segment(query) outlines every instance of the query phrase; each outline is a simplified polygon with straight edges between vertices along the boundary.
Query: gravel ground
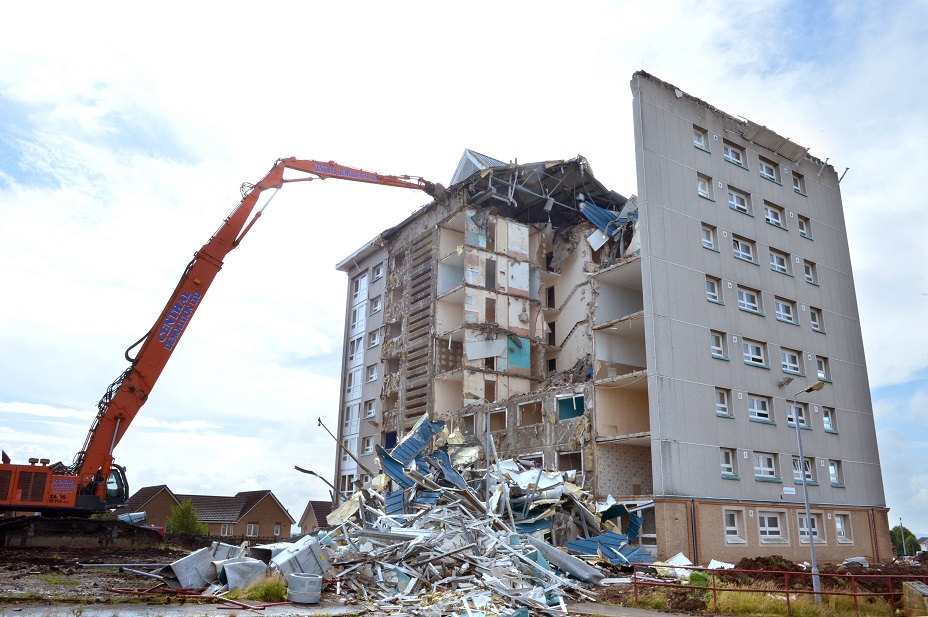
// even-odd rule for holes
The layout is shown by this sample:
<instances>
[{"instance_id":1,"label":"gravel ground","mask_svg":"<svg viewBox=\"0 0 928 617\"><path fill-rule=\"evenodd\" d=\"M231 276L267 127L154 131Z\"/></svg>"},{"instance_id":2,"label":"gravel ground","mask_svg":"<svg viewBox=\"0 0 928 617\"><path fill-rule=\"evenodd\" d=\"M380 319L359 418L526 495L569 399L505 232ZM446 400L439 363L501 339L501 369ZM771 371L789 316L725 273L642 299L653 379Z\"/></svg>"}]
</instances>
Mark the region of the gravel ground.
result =
<instances>
[{"instance_id":1,"label":"gravel ground","mask_svg":"<svg viewBox=\"0 0 928 617\"><path fill-rule=\"evenodd\" d=\"M103 603L124 601L130 597L106 591L111 588L130 588L151 587L156 580L107 567L80 567L80 564L157 564L170 563L186 555L190 551L176 548L114 549L16 548L2 548L0 552L0 606L16 602L66 602Z\"/></svg>"}]
</instances>

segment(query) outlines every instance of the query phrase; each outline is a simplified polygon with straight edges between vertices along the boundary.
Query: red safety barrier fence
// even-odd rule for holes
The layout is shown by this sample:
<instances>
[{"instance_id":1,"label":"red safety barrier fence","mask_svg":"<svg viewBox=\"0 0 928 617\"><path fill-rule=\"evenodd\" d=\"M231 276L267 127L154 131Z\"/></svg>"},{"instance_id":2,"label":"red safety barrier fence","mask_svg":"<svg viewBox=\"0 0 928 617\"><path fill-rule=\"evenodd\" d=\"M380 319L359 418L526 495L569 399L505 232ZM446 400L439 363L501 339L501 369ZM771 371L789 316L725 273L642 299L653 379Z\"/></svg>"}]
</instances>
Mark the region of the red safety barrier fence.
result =
<instances>
[{"instance_id":1,"label":"red safety barrier fence","mask_svg":"<svg viewBox=\"0 0 928 617\"><path fill-rule=\"evenodd\" d=\"M844 596L853 598L856 616L860 616L860 600L878 596L887 601L890 617L894 616L896 600L903 596L903 581L917 581L928 584L928 575L922 574L905 575L895 574L814 574L808 571L750 570L732 569L711 569L695 566L660 566L635 564L632 579L636 603L639 598L639 589L658 588L689 589L695 591L711 592L713 612L719 614L718 592L754 593L762 595L784 594L787 614L792 615L793 596L814 595L812 576L818 576L821 583L820 597ZM681 585L678 579L659 579L644 573L656 570L685 570L701 572L708 578L708 585ZM770 583L781 581L782 587L758 589L747 586L738 586L734 579L758 580Z\"/></svg>"}]
</instances>

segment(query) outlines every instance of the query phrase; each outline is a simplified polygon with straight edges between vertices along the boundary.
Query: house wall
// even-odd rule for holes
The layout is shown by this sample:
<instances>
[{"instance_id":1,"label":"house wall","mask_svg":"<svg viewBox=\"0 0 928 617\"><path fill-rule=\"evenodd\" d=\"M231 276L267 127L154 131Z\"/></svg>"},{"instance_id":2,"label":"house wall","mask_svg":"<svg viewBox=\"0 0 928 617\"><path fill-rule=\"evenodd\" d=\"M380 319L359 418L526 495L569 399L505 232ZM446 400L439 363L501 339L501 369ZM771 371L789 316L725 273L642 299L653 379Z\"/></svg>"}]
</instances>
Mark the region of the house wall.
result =
<instances>
[{"instance_id":1,"label":"house wall","mask_svg":"<svg viewBox=\"0 0 928 617\"><path fill-rule=\"evenodd\" d=\"M235 536L245 536L248 524L257 523L259 527L257 537L265 538L274 537L274 531L275 525L279 525L279 533L277 537L286 538L290 537L290 518L287 512L280 507L270 495L262 499L235 524ZM220 523L210 523L210 535L220 535Z\"/></svg>"},{"instance_id":2,"label":"house wall","mask_svg":"<svg viewBox=\"0 0 928 617\"><path fill-rule=\"evenodd\" d=\"M306 512L299 522L298 525L302 534L310 533L326 525L326 521L317 521L312 511L311 510Z\"/></svg>"},{"instance_id":3,"label":"house wall","mask_svg":"<svg viewBox=\"0 0 928 617\"><path fill-rule=\"evenodd\" d=\"M146 503L143 507L142 511L146 513L147 519L147 524L160 527L164 527L172 509L178 505L178 502L172 497L168 491L161 491Z\"/></svg>"}]
</instances>

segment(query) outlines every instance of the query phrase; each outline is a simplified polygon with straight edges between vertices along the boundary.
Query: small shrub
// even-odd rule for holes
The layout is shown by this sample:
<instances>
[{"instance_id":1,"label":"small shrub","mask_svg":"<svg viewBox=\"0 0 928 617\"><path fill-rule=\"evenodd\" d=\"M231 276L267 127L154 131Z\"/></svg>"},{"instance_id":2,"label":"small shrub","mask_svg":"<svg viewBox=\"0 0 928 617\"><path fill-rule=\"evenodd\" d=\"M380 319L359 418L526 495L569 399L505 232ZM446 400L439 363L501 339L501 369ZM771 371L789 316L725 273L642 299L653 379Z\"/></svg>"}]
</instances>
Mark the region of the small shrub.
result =
<instances>
[{"instance_id":1,"label":"small shrub","mask_svg":"<svg viewBox=\"0 0 928 617\"><path fill-rule=\"evenodd\" d=\"M172 508L171 512L165 523L165 532L173 534L191 534L201 536L208 535L208 527L205 523L199 522L198 513L191 500L187 499L180 504Z\"/></svg>"}]
</instances>

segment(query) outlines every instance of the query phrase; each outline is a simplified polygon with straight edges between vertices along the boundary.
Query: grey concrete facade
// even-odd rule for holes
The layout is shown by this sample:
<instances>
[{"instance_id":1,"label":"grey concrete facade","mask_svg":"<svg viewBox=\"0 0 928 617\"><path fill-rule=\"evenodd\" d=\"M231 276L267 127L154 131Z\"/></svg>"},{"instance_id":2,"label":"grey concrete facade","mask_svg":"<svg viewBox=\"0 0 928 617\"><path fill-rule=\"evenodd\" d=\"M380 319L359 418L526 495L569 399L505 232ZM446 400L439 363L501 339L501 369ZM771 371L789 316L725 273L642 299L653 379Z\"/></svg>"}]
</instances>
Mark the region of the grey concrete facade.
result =
<instances>
[{"instance_id":1,"label":"grey concrete facade","mask_svg":"<svg viewBox=\"0 0 928 617\"><path fill-rule=\"evenodd\" d=\"M768 130L732 117L642 72L632 78L641 233L641 253L654 497L677 505L688 498L689 519L702 501L713 506L687 538L692 553L704 539L714 558L755 555L774 545L781 554L805 558L808 540L799 536L802 496L796 432L789 409L794 394L821 378L828 384L822 391L798 395L799 417L820 555L835 558L855 553L886 557L889 553L888 524L860 324L837 174L833 168ZM735 515L726 533L725 511Z\"/></svg>"}]
</instances>

